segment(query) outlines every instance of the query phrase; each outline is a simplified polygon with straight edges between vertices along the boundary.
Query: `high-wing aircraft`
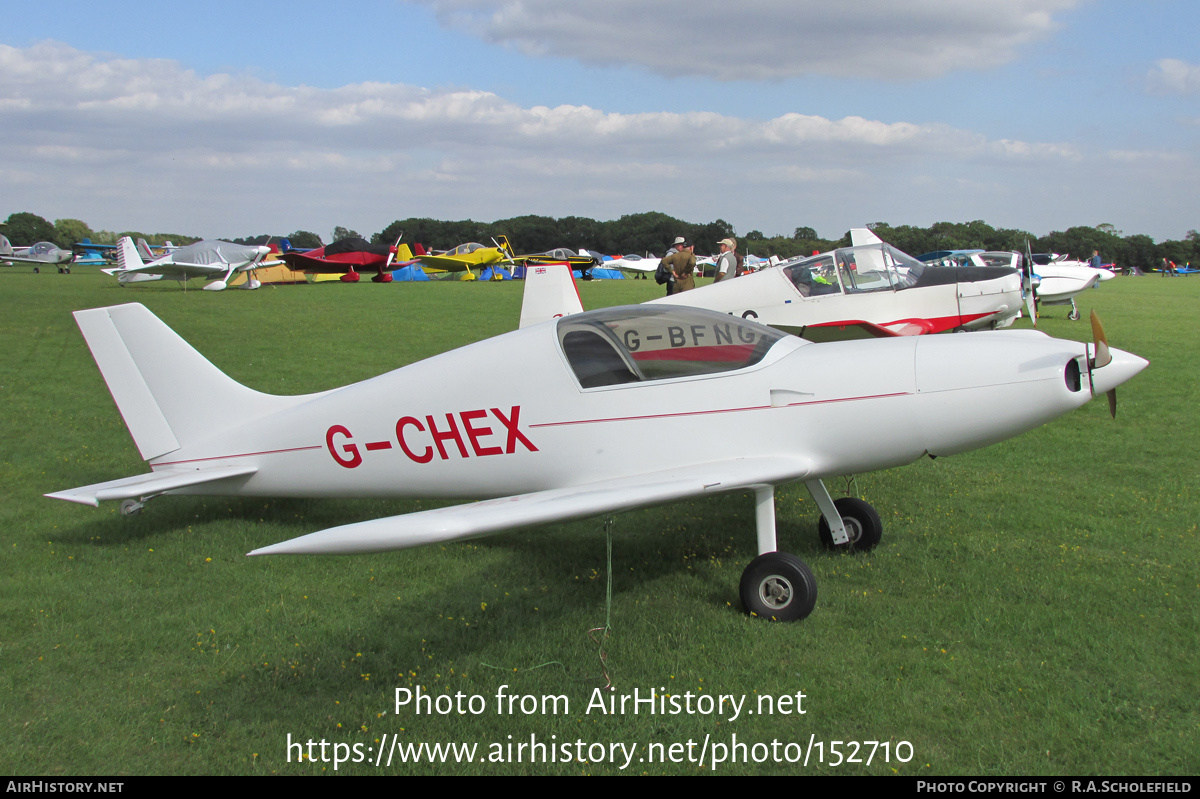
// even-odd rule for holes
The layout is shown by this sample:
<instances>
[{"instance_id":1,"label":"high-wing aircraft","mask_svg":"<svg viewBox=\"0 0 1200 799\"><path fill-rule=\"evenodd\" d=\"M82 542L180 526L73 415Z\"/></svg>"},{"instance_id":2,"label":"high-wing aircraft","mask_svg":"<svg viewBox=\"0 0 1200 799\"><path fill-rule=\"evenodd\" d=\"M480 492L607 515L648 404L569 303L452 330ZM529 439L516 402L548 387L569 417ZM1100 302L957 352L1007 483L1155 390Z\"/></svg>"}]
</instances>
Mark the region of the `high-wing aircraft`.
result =
<instances>
[{"instance_id":1,"label":"high-wing aircraft","mask_svg":"<svg viewBox=\"0 0 1200 799\"><path fill-rule=\"evenodd\" d=\"M605 263L605 267L616 269L628 274L645 279L655 273L662 258L648 256L644 257L634 254L626 254Z\"/></svg>"},{"instance_id":2,"label":"high-wing aircraft","mask_svg":"<svg viewBox=\"0 0 1200 799\"><path fill-rule=\"evenodd\" d=\"M60 249L51 242L39 242L27 247L18 247L14 248L5 236L0 235L0 262L14 263L33 264L36 272L42 265L50 265L57 266L59 272L69 272L74 256L73 251Z\"/></svg>"},{"instance_id":3,"label":"high-wing aircraft","mask_svg":"<svg viewBox=\"0 0 1200 799\"><path fill-rule=\"evenodd\" d=\"M143 262L131 237L122 237L118 243L118 268L104 271L115 276L122 285L166 278L177 280L182 284L192 277L202 277L209 281L203 288L210 291L223 291L234 272L251 271L262 266L269 266L280 262L263 260L272 253L267 246L242 245L220 240L207 240L180 247L165 255L148 263ZM252 289L260 287L257 280L251 279L242 287Z\"/></svg>"},{"instance_id":4,"label":"high-wing aircraft","mask_svg":"<svg viewBox=\"0 0 1200 799\"><path fill-rule=\"evenodd\" d=\"M1095 346L1050 338L1036 331L877 339L814 344L748 320L697 308L644 304L575 314L489 339L338 389L300 396L273 396L249 389L226 376L139 303L75 312L75 318L150 472L47 495L85 505L123 499L122 512L136 512L148 498L164 494L307 497L489 496L495 499L349 524L253 550L250 555L376 552L467 538L729 491L754 491L758 556L745 568L739 590L746 612L781 620L804 618L816 604L816 581L804 562L776 547L774 487L803 480L822 512L821 539L830 547L870 549L882 536L880 516L859 498L832 499L822 480L972 450L1033 429L1107 392L1115 414L1115 388L1148 365L1143 358L1108 347L1097 321ZM212 425L208 409L215 406L239 409L233 425Z\"/></svg>"},{"instance_id":5,"label":"high-wing aircraft","mask_svg":"<svg viewBox=\"0 0 1200 799\"><path fill-rule=\"evenodd\" d=\"M83 241L73 244L73 250L75 254L74 261L75 265L109 265L115 257L116 245L98 244L93 242L88 238L84 238Z\"/></svg>"}]
</instances>

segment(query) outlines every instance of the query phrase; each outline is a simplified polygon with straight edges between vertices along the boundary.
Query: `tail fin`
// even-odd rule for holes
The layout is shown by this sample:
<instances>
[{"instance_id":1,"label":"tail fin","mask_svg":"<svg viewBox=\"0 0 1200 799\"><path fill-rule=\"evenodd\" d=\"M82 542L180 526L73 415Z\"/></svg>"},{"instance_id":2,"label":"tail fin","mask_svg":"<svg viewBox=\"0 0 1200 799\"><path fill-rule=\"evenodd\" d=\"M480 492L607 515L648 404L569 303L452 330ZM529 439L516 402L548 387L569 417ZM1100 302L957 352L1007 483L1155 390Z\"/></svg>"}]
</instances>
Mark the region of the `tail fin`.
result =
<instances>
[{"instance_id":1,"label":"tail fin","mask_svg":"<svg viewBox=\"0 0 1200 799\"><path fill-rule=\"evenodd\" d=\"M137 241L137 253L143 258L151 261L155 260L155 255L144 238L139 238Z\"/></svg>"},{"instance_id":2,"label":"tail fin","mask_svg":"<svg viewBox=\"0 0 1200 799\"><path fill-rule=\"evenodd\" d=\"M117 250L118 266L120 270L139 268L145 265L130 237L122 237L119 241Z\"/></svg>"},{"instance_id":3,"label":"tail fin","mask_svg":"<svg viewBox=\"0 0 1200 799\"><path fill-rule=\"evenodd\" d=\"M573 276L571 265L563 263L526 266L522 307L519 327L523 328L537 323L584 311Z\"/></svg>"},{"instance_id":4,"label":"tail fin","mask_svg":"<svg viewBox=\"0 0 1200 799\"><path fill-rule=\"evenodd\" d=\"M5 255L13 255L13 249L9 240L4 236L0 234L0 256Z\"/></svg>"},{"instance_id":5,"label":"tail fin","mask_svg":"<svg viewBox=\"0 0 1200 799\"><path fill-rule=\"evenodd\" d=\"M415 256L413 252L407 243L397 245L395 257L396 262L405 262L414 260Z\"/></svg>"},{"instance_id":6,"label":"tail fin","mask_svg":"<svg viewBox=\"0 0 1200 799\"><path fill-rule=\"evenodd\" d=\"M877 236L868 228L853 228L850 230L852 246L856 247L871 244L880 244L884 242Z\"/></svg>"},{"instance_id":7,"label":"tail fin","mask_svg":"<svg viewBox=\"0 0 1200 799\"><path fill-rule=\"evenodd\" d=\"M184 444L202 440L212 433L211 420L233 412L242 420L254 419L288 405L293 398L277 397L249 389L224 374L140 303L74 312L77 322L142 457L148 461L180 448Z\"/></svg>"},{"instance_id":8,"label":"tail fin","mask_svg":"<svg viewBox=\"0 0 1200 799\"><path fill-rule=\"evenodd\" d=\"M418 257L429 254L423 246L423 245L418 242L413 244L413 250L414 256Z\"/></svg>"}]
</instances>

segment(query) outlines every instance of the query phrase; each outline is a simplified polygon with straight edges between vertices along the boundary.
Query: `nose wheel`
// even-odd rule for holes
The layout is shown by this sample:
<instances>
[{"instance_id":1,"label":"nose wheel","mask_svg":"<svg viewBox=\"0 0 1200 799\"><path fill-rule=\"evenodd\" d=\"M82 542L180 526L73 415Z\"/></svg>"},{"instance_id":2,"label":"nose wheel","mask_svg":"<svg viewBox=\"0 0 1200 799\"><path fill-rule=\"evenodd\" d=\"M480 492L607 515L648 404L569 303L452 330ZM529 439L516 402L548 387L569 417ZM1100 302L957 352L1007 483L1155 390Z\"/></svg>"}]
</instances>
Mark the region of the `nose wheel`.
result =
<instances>
[{"instance_id":1,"label":"nose wheel","mask_svg":"<svg viewBox=\"0 0 1200 799\"><path fill-rule=\"evenodd\" d=\"M854 497L842 497L833 502L844 526L849 540L843 544L835 544L830 527L823 515L819 522L818 529L821 542L827 549L843 551L867 551L879 544L882 536L882 522L877 512L869 503Z\"/></svg>"}]
</instances>

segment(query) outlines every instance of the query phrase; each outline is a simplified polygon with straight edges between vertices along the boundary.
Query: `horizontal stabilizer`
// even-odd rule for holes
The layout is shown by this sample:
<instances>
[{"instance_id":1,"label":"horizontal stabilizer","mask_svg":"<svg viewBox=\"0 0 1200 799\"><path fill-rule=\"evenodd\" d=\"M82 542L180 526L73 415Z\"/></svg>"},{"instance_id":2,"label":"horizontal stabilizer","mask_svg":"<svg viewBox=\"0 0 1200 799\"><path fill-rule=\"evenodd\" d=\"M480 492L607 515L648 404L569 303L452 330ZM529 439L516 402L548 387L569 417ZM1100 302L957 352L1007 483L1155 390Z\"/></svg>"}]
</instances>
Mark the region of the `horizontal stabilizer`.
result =
<instances>
[{"instance_id":1,"label":"horizontal stabilizer","mask_svg":"<svg viewBox=\"0 0 1200 799\"><path fill-rule=\"evenodd\" d=\"M249 555L278 554L348 554L387 551L447 541L480 537L511 529L554 523L671 502L689 497L741 489L754 486L789 482L807 477L812 469L805 460L786 458L763 458L704 464L671 471L634 476L580 486L536 492L340 526L254 550Z\"/></svg>"},{"instance_id":2,"label":"horizontal stabilizer","mask_svg":"<svg viewBox=\"0 0 1200 799\"><path fill-rule=\"evenodd\" d=\"M224 479L251 475L257 471L256 466L222 466L198 469L168 469L48 494L46 497L95 506L101 501L118 500L147 496Z\"/></svg>"}]
</instances>

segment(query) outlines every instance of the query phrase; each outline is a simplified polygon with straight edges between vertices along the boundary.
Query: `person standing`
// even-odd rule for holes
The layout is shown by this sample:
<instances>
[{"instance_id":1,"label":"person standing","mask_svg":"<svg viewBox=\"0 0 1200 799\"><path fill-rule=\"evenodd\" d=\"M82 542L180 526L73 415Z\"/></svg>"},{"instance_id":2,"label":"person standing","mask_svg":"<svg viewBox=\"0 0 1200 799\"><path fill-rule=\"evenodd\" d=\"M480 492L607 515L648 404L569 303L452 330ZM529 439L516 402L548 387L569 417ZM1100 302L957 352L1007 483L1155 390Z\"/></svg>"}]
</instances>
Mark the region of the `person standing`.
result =
<instances>
[{"instance_id":1,"label":"person standing","mask_svg":"<svg viewBox=\"0 0 1200 799\"><path fill-rule=\"evenodd\" d=\"M736 276L738 272L738 260L736 252L736 240L732 238L726 238L719 242L720 253L716 262L714 283Z\"/></svg>"},{"instance_id":2,"label":"person standing","mask_svg":"<svg viewBox=\"0 0 1200 799\"><path fill-rule=\"evenodd\" d=\"M1089 260L1089 266L1097 269L1101 268L1101 260L1097 250L1094 249L1091 257Z\"/></svg>"},{"instance_id":3,"label":"person standing","mask_svg":"<svg viewBox=\"0 0 1200 799\"><path fill-rule=\"evenodd\" d=\"M668 294L677 293L695 288L694 275L696 264L693 244L685 240L681 242L677 241L677 251L663 258L663 262L670 270L674 279L673 290L669 289Z\"/></svg>"}]
</instances>

